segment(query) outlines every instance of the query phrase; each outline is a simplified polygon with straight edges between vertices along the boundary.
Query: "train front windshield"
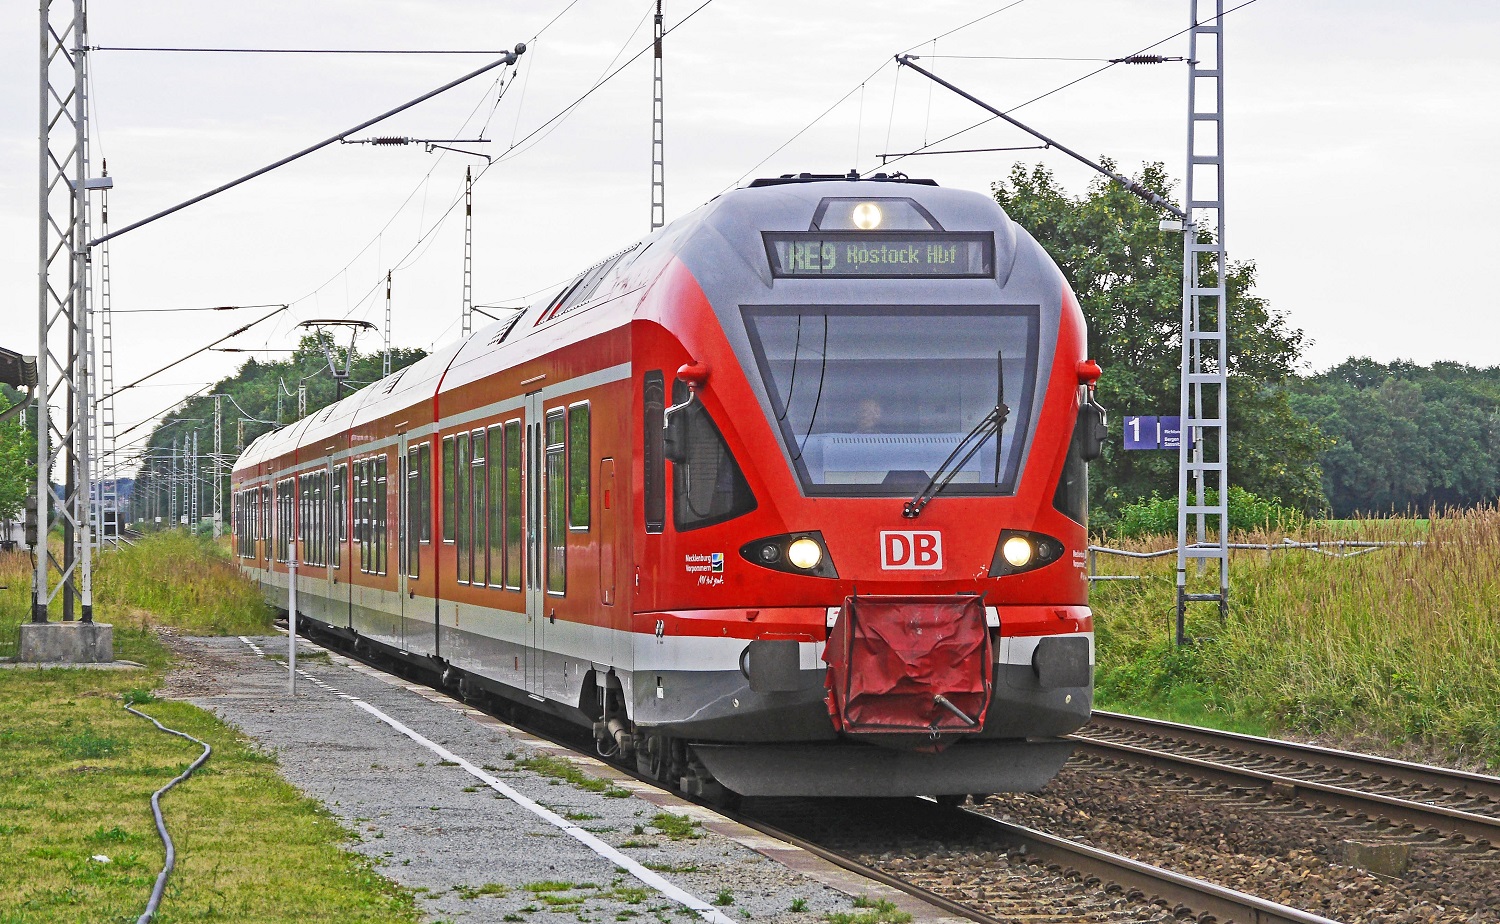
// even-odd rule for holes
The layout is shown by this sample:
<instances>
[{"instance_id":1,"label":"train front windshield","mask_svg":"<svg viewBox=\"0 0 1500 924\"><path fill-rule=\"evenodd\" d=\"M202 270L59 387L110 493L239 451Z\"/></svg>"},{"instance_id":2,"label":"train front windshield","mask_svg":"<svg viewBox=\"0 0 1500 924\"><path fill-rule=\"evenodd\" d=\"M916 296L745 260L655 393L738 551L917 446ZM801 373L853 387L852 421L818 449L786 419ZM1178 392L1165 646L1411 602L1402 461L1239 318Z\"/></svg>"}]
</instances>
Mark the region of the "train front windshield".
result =
<instances>
[{"instance_id":1,"label":"train front windshield","mask_svg":"<svg viewBox=\"0 0 1500 924\"><path fill-rule=\"evenodd\" d=\"M913 307L751 307L743 309L756 363L770 398L774 420L805 489L813 495L901 496L919 492L968 435L984 441L965 461L968 446L947 468L953 475L946 494L1012 494L1026 437L1037 378L1038 320L1035 308L1003 306ZM999 403L1007 410L998 434L991 435L985 421Z\"/></svg>"}]
</instances>

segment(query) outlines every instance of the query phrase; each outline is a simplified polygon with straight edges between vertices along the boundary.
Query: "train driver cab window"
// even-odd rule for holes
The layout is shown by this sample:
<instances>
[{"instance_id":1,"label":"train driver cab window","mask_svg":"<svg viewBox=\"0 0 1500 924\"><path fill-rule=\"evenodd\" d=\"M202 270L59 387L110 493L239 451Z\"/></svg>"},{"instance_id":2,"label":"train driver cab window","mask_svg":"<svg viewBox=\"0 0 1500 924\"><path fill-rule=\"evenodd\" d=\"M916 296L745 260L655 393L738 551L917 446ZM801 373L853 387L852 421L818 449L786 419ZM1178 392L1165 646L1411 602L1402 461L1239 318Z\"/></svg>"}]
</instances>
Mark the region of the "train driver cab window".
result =
<instances>
[{"instance_id":1,"label":"train driver cab window","mask_svg":"<svg viewBox=\"0 0 1500 924\"><path fill-rule=\"evenodd\" d=\"M665 521L665 467L663 434L665 399L664 375L659 369L644 373L642 384L643 414L643 437L644 525L647 533L662 533Z\"/></svg>"},{"instance_id":2,"label":"train driver cab window","mask_svg":"<svg viewBox=\"0 0 1500 924\"><path fill-rule=\"evenodd\" d=\"M1006 495L1014 492L1021 470L1038 382L1039 326L1037 306L750 306L743 309L754 361L770 400L769 415L780 433L786 454L809 496L911 496L937 477L947 478L946 495Z\"/></svg>"},{"instance_id":3,"label":"train driver cab window","mask_svg":"<svg viewBox=\"0 0 1500 924\"><path fill-rule=\"evenodd\" d=\"M673 524L678 531L686 531L720 523L754 510L757 504L740 467L732 456L720 430L699 401L688 402L689 390L683 382L673 382L673 410L664 432L664 456L673 463Z\"/></svg>"}]
</instances>

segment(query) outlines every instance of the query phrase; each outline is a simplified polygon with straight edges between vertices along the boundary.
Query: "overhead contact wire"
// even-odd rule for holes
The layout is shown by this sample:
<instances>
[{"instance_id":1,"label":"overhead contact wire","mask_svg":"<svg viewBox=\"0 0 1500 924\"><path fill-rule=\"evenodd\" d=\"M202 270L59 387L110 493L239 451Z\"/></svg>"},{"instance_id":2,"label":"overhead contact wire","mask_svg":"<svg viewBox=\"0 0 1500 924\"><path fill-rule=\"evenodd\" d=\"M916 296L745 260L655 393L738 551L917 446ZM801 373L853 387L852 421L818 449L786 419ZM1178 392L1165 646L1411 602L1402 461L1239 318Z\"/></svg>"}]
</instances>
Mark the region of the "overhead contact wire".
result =
<instances>
[{"instance_id":1,"label":"overhead contact wire","mask_svg":"<svg viewBox=\"0 0 1500 924\"><path fill-rule=\"evenodd\" d=\"M1135 57L1191 31L1195 26L1190 26L1142 48L1120 59L1111 59L1103 66L1004 111L1009 114L1069 88L1083 81L1098 75L1123 62L1126 58ZM900 155L884 160L879 167L883 167L989 123L998 120L1000 116L990 116L935 141ZM1241 3L1205 21L1211 22L1257 2L1257 0L1245 0Z\"/></svg>"}]
</instances>

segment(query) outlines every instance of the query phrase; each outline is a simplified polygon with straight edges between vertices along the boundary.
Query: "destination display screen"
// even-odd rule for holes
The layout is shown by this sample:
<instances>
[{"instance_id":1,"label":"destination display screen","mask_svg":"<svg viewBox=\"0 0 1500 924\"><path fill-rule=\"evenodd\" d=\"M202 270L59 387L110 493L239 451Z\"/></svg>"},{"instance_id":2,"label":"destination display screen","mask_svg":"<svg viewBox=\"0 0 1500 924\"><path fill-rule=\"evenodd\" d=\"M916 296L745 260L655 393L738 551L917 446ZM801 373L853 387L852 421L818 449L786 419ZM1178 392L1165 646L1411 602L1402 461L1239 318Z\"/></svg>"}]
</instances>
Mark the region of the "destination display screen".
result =
<instances>
[{"instance_id":1,"label":"destination display screen","mask_svg":"<svg viewBox=\"0 0 1500 924\"><path fill-rule=\"evenodd\" d=\"M966 232L856 231L848 232L814 231L806 232L764 232L764 239L773 275L778 278L980 278L994 276L994 240L992 232Z\"/></svg>"}]
</instances>

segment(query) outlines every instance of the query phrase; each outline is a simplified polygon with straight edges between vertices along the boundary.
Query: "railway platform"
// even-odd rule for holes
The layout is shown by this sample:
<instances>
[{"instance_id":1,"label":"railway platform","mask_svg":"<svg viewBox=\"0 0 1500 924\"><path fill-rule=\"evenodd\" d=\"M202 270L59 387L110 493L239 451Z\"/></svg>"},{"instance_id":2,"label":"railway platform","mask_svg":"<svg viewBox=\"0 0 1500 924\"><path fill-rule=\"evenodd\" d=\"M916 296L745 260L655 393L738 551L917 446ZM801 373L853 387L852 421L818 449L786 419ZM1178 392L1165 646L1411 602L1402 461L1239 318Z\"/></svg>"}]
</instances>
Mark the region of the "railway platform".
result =
<instances>
[{"instance_id":1,"label":"railway platform","mask_svg":"<svg viewBox=\"0 0 1500 924\"><path fill-rule=\"evenodd\" d=\"M389 675L302 640L298 647L298 696L287 694L286 637L171 639L181 666L168 678L166 694L211 710L274 755L286 780L324 804L357 838L352 848L371 858L380 873L415 891L427 920L461 922L664 920L815 922L832 912L859 912L855 899L887 900L919 922L957 921L907 895L641 782L604 763L526 733L430 688Z\"/></svg>"}]
</instances>

